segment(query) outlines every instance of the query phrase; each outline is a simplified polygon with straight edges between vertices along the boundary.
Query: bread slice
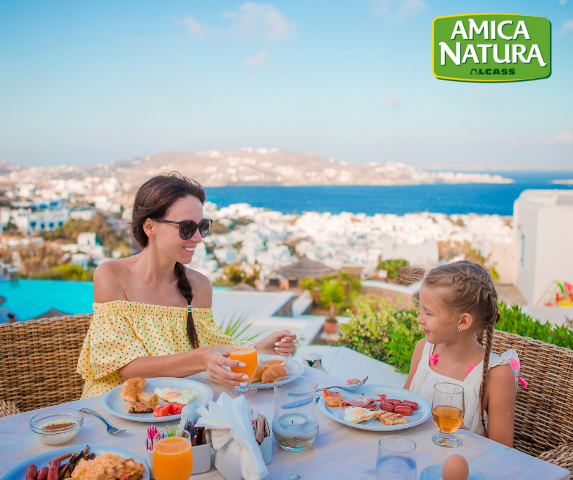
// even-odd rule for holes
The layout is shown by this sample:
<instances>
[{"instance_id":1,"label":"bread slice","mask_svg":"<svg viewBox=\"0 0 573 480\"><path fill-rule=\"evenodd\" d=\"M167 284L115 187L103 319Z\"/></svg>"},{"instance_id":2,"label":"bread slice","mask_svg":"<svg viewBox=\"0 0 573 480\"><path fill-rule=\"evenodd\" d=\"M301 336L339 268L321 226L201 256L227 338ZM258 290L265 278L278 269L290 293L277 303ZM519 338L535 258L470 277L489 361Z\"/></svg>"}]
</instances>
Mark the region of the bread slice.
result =
<instances>
[{"instance_id":1,"label":"bread slice","mask_svg":"<svg viewBox=\"0 0 573 480\"><path fill-rule=\"evenodd\" d=\"M342 403L343 399L340 393L331 391L332 390L323 389L322 391L323 397L327 405L331 407L340 407L341 403Z\"/></svg>"},{"instance_id":2,"label":"bread slice","mask_svg":"<svg viewBox=\"0 0 573 480\"><path fill-rule=\"evenodd\" d=\"M125 407L126 414L127 413L148 413L153 412L153 409L151 405L146 404L139 402L127 401Z\"/></svg>"},{"instance_id":3,"label":"bread slice","mask_svg":"<svg viewBox=\"0 0 573 480\"><path fill-rule=\"evenodd\" d=\"M384 411L378 411L373 413L378 420L386 425L407 424L407 419L402 415Z\"/></svg>"}]
</instances>

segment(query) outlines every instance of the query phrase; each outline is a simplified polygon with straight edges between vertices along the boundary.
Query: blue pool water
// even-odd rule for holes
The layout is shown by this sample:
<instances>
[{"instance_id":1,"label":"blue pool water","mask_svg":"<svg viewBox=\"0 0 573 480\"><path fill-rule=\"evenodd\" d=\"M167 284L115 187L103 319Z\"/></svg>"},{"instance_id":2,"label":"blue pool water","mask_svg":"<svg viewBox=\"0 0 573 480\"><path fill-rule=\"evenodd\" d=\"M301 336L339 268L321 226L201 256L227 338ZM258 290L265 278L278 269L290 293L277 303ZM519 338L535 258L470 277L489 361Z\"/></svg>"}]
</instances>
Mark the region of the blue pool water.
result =
<instances>
[{"instance_id":1,"label":"blue pool water","mask_svg":"<svg viewBox=\"0 0 573 480\"><path fill-rule=\"evenodd\" d=\"M66 314L92 313L93 295L93 282L87 282L48 280L35 280L21 279L10 281L0 281L0 296L7 298L0 308L4 311L0 318L0 324L7 320L5 309L12 311L16 316L18 320L24 321L41 315L53 308ZM214 290L226 290L226 287L214 287Z\"/></svg>"}]
</instances>

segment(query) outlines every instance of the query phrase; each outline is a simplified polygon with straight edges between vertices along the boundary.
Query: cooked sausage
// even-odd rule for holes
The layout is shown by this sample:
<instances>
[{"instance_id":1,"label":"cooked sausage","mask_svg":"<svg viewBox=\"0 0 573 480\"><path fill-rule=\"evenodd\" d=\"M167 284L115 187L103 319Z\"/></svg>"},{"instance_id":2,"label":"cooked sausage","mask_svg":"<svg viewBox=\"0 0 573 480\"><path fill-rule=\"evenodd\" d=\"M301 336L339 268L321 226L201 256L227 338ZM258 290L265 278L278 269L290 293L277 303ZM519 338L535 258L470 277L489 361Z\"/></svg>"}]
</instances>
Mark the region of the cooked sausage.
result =
<instances>
[{"instance_id":1,"label":"cooked sausage","mask_svg":"<svg viewBox=\"0 0 573 480\"><path fill-rule=\"evenodd\" d=\"M47 477L49 469L48 467L43 467L39 470L37 480L47 480Z\"/></svg>"},{"instance_id":2,"label":"cooked sausage","mask_svg":"<svg viewBox=\"0 0 573 480\"><path fill-rule=\"evenodd\" d=\"M25 479L28 480L36 480L37 472L37 468L35 465L31 465L27 467Z\"/></svg>"},{"instance_id":3,"label":"cooked sausage","mask_svg":"<svg viewBox=\"0 0 573 480\"><path fill-rule=\"evenodd\" d=\"M385 402L391 404L397 404L401 403L401 400L395 399L386 399Z\"/></svg>"},{"instance_id":4,"label":"cooked sausage","mask_svg":"<svg viewBox=\"0 0 573 480\"><path fill-rule=\"evenodd\" d=\"M416 402L404 400L401 403L408 406L412 407L413 410L418 410L418 405Z\"/></svg>"},{"instance_id":5,"label":"cooked sausage","mask_svg":"<svg viewBox=\"0 0 573 480\"><path fill-rule=\"evenodd\" d=\"M413 414L413 410L412 407L405 405L396 405L394 411L394 413L401 414L405 416L409 416Z\"/></svg>"},{"instance_id":6,"label":"cooked sausage","mask_svg":"<svg viewBox=\"0 0 573 480\"><path fill-rule=\"evenodd\" d=\"M60 461L61 460L57 459L50 462L50 468L48 472L47 479L48 480L58 480L59 478Z\"/></svg>"},{"instance_id":7,"label":"cooked sausage","mask_svg":"<svg viewBox=\"0 0 573 480\"><path fill-rule=\"evenodd\" d=\"M379 407L380 405L380 408L388 412L394 412L394 405L384 402L380 402Z\"/></svg>"}]
</instances>

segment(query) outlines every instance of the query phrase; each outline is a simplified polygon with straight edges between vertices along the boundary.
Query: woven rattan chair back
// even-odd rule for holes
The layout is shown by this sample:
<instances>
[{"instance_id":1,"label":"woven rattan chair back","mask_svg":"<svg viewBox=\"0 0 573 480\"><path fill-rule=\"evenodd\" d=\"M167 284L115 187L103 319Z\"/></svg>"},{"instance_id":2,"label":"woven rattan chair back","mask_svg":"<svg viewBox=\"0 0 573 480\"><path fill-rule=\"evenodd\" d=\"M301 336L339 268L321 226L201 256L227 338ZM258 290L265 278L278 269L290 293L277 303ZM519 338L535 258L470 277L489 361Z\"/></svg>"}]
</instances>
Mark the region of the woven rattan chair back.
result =
<instances>
[{"instance_id":1,"label":"woven rattan chair back","mask_svg":"<svg viewBox=\"0 0 573 480\"><path fill-rule=\"evenodd\" d=\"M92 313L48 319L33 320L11 324L0 324L0 398L14 402L20 411L28 411L80 399L84 381L76 372L77 364L82 345L91 321Z\"/></svg>"},{"instance_id":2,"label":"woven rattan chair back","mask_svg":"<svg viewBox=\"0 0 573 480\"><path fill-rule=\"evenodd\" d=\"M20 413L14 402L10 401L6 401L2 399L0 399L0 417L4 417Z\"/></svg>"},{"instance_id":3,"label":"woven rattan chair back","mask_svg":"<svg viewBox=\"0 0 573 480\"><path fill-rule=\"evenodd\" d=\"M517 351L521 365L520 375L528 382L527 388L518 387L515 416L515 432L514 447L518 450L536 457L542 453L560 445L573 443L573 351L521 336L495 330L492 350L499 354L511 348Z\"/></svg>"}]
</instances>

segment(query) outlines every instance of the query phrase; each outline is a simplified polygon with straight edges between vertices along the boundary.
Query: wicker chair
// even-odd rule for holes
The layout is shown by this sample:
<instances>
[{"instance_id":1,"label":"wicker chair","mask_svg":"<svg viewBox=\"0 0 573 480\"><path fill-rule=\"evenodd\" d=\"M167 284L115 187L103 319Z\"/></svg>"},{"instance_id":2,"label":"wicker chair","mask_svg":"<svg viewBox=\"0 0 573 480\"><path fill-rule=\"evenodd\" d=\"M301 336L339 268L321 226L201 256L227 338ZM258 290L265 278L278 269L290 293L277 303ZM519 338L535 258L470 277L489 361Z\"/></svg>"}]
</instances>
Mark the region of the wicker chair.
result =
<instances>
[{"instance_id":1,"label":"wicker chair","mask_svg":"<svg viewBox=\"0 0 573 480\"><path fill-rule=\"evenodd\" d=\"M528 388L518 388L516 403L514 447L518 450L570 470L573 470L573 351L521 336L495 330L492 350L499 354L511 348L515 349L519 355L521 366L521 375L528 383Z\"/></svg>"},{"instance_id":2,"label":"wicker chair","mask_svg":"<svg viewBox=\"0 0 573 480\"><path fill-rule=\"evenodd\" d=\"M14 402L20 411L28 411L80 399L84 381L76 372L77 363L83 342L91 321L92 313L48 319L33 320L11 324L0 324L0 398Z\"/></svg>"},{"instance_id":3,"label":"wicker chair","mask_svg":"<svg viewBox=\"0 0 573 480\"><path fill-rule=\"evenodd\" d=\"M20 413L14 402L10 401L6 401L2 399L0 399L0 417L4 417Z\"/></svg>"}]
</instances>

